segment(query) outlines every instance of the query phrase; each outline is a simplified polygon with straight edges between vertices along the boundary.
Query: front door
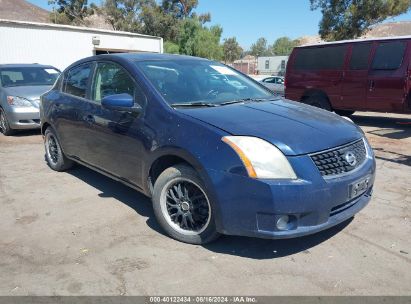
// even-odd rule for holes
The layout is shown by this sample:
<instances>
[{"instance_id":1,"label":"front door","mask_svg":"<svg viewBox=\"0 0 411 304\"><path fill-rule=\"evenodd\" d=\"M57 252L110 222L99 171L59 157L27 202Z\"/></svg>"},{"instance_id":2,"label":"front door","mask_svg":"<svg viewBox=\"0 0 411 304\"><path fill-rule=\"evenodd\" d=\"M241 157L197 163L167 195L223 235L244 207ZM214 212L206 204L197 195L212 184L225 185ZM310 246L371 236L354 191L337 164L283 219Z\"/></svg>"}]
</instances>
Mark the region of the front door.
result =
<instances>
[{"instance_id":1,"label":"front door","mask_svg":"<svg viewBox=\"0 0 411 304\"><path fill-rule=\"evenodd\" d=\"M84 113L88 118L89 130L87 162L92 165L121 179L141 187L141 180L142 164L141 160L142 144L142 136L139 131L142 127L144 113L138 114L130 112L109 110L101 106L101 101L104 97L112 95L126 93L134 96L135 100L144 108L145 102L145 97L140 88L135 82L128 72L121 66L115 63L109 62L101 62L97 64L93 80L90 98L90 107L88 113Z\"/></svg>"},{"instance_id":2,"label":"front door","mask_svg":"<svg viewBox=\"0 0 411 304\"><path fill-rule=\"evenodd\" d=\"M383 111L402 111L404 108L404 102L406 95L406 78L409 58L406 56L407 42L395 40L397 41L379 42L377 46L369 74L367 93L367 103L366 105L368 110Z\"/></svg>"},{"instance_id":3,"label":"front door","mask_svg":"<svg viewBox=\"0 0 411 304\"><path fill-rule=\"evenodd\" d=\"M344 71L342 92L341 97L340 109L355 110L366 109L367 90L368 72L370 56L372 47L372 43L368 42L366 43L356 43L352 45L350 60L345 71Z\"/></svg>"}]
</instances>

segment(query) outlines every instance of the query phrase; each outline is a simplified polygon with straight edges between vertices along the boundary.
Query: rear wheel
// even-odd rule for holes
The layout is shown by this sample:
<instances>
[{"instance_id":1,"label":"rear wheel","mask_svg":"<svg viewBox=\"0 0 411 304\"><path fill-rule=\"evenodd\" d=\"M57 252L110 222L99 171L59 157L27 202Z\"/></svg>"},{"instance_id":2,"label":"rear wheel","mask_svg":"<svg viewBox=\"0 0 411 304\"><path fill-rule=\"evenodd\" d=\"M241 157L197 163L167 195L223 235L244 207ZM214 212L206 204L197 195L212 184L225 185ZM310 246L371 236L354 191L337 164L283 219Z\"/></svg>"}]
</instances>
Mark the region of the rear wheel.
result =
<instances>
[{"instance_id":1,"label":"rear wheel","mask_svg":"<svg viewBox=\"0 0 411 304\"><path fill-rule=\"evenodd\" d=\"M355 113L355 111L347 110L335 110L335 113L341 116L350 116Z\"/></svg>"},{"instance_id":2,"label":"rear wheel","mask_svg":"<svg viewBox=\"0 0 411 304\"><path fill-rule=\"evenodd\" d=\"M180 241L192 244L203 244L208 243L218 238L219 234L216 230L214 219L214 211L202 181L197 174L195 170L186 165L180 164L166 169L157 179L154 186L153 197L153 206L156 218L164 230L172 237Z\"/></svg>"},{"instance_id":3,"label":"rear wheel","mask_svg":"<svg viewBox=\"0 0 411 304\"><path fill-rule=\"evenodd\" d=\"M48 164L53 170L58 171L65 171L73 166L74 162L68 159L64 154L61 147L54 130L50 127L48 127L45 132L44 140L46 155L46 159Z\"/></svg>"},{"instance_id":4,"label":"rear wheel","mask_svg":"<svg viewBox=\"0 0 411 304\"><path fill-rule=\"evenodd\" d=\"M322 96L311 96L309 97L304 99L303 102L309 105L317 107L325 110L330 111L332 110L331 106L327 98Z\"/></svg>"},{"instance_id":5,"label":"rear wheel","mask_svg":"<svg viewBox=\"0 0 411 304\"><path fill-rule=\"evenodd\" d=\"M1 133L2 133L6 136L12 135L15 133L13 129L10 126L8 122L7 118L3 109L1 107L0 110L0 125Z\"/></svg>"}]
</instances>

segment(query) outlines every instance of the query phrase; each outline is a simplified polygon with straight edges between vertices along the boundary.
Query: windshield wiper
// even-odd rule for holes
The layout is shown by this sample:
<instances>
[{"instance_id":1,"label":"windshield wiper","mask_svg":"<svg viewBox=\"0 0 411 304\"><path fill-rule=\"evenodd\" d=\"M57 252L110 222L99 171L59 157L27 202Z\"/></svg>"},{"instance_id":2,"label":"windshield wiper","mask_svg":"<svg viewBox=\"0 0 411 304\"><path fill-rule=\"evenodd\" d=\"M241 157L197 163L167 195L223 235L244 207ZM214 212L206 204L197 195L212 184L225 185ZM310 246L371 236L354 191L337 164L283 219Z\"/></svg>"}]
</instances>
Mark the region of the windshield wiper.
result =
<instances>
[{"instance_id":1,"label":"windshield wiper","mask_svg":"<svg viewBox=\"0 0 411 304\"><path fill-rule=\"evenodd\" d=\"M218 104L221 106L233 104L239 103L252 102L260 102L269 100L270 99L256 98L246 98L242 99L234 100L225 102Z\"/></svg>"},{"instance_id":2,"label":"windshield wiper","mask_svg":"<svg viewBox=\"0 0 411 304\"><path fill-rule=\"evenodd\" d=\"M201 102L192 102L190 103L174 103L170 105L173 107L216 107L219 105L217 104Z\"/></svg>"}]
</instances>

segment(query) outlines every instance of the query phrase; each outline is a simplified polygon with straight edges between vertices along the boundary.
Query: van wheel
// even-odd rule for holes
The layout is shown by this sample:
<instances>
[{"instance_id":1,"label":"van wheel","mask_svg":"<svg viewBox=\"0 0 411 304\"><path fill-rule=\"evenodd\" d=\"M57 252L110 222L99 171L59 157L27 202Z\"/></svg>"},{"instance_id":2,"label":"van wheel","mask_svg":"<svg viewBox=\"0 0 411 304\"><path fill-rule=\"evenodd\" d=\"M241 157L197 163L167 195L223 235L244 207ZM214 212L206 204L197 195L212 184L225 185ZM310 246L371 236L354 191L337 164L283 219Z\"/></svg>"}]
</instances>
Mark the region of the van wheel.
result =
<instances>
[{"instance_id":1,"label":"van wheel","mask_svg":"<svg viewBox=\"0 0 411 304\"><path fill-rule=\"evenodd\" d=\"M44 140L46 155L46 159L49 166L52 169L59 172L64 171L70 168L74 165L74 162L68 159L64 154L61 147L54 130L50 127L48 127L45 132Z\"/></svg>"},{"instance_id":2,"label":"van wheel","mask_svg":"<svg viewBox=\"0 0 411 304\"><path fill-rule=\"evenodd\" d=\"M317 107L325 110L330 111L332 110L331 106L327 98L322 96L311 96L303 100L303 102L309 105Z\"/></svg>"},{"instance_id":3,"label":"van wheel","mask_svg":"<svg viewBox=\"0 0 411 304\"><path fill-rule=\"evenodd\" d=\"M179 164L165 170L157 179L154 186L152 199L154 211L157 220L163 229L173 238L180 241L191 244L206 244L218 238L219 234L216 230L213 205L210 201L205 187L195 170L188 166L183 164Z\"/></svg>"},{"instance_id":4,"label":"van wheel","mask_svg":"<svg viewBox=\"0 0 411 304\"><path fill-rule=\"evenodd\" d=\"M341 116L350 116L355 113L355 111L347 110L335 110L335 113Z\"/></svg>"},{"instance_id":5,"label":"van wheel","mask_svg":"<svg viewBox=\"0 0 411 304\"><path fill-rule=\"evenodd\" d=\"M7 118L3 109L1 107L0 110L0 130L5 136L9 136L14 134L15 132L10 126L8 122Z\"/></svg>"}]
</instances>

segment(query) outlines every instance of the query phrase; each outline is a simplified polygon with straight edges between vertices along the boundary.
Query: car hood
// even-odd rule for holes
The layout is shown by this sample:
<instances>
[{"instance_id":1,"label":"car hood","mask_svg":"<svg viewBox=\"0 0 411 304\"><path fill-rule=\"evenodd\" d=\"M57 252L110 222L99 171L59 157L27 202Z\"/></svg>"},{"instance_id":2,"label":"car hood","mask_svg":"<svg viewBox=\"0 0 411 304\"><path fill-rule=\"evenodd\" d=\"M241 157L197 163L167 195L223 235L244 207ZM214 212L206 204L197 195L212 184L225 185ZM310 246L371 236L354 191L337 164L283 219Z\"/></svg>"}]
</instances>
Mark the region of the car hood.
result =
<instances>
[{"instance_id":1,"label":"car hood","mask_svg":"<svg viewBox=\"0 0 411 304\"><path fill-rule=\"evenodd\" d=\"M50 90L52 86L50 85L43 85L41 86L24 86L8 87L4 88L4 90L7 96L15 96L25 98L31 100L35 100L39 99L41 95Z\"/></svg>"},{"instance_id":2,"label":"car hood","mask_svg":"<svg viewBox=\"0 0 411 304\"><path fill-rule=\"evenodd\" d=\"M291 156L312 153L340 146L363 137L362 131L353 123L333 113L288 100L279 99L271 101L229 105L220 107L206 108L181 108L177 111L214 126L232 135L252 136L261 138L274 144L286 155Z\"/></svg>"}]
</instances>

